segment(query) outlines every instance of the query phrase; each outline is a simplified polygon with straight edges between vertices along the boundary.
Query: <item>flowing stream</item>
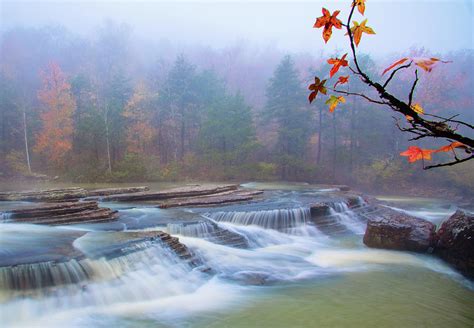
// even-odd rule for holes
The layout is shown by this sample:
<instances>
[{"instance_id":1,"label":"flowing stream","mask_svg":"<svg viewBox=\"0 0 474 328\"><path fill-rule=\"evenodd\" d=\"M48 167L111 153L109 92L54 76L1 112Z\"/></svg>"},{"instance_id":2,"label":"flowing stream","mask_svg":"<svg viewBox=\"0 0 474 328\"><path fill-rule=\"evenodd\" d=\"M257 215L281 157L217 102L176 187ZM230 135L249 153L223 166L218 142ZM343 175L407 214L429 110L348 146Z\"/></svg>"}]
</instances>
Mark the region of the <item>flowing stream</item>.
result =
<instances>
[{"instance_id":1,"label":"flowing stream","mask_svg":"<svg viewBox=\"0 0 474 328\"><path fill-rule=\"evenodd\" d=\"M266 189L265 201L214 208L158 209L146 204L102 204L119 210L118 222L54 227L11 223L0 224L0 318L3 327L351 327L474 327L474 286L442 261L430 255L371 249L363 245L362 238L365 228L364 204L350 210L341 196L332 189L306 185L273 185L249 184L245 186ZM455 211L455 206L436 200L422 200L418 203L413 198L408 202L398 199L389 206L439 223ZM130 242L129 233L164 231L178 237L193 253L199 264L193 266L159 242L148 241ZM310 205L319 201L331 201L332 207L323 221L311 221ZM1 210L17 204L3 203Z\"/></svg>"}]
</instances>

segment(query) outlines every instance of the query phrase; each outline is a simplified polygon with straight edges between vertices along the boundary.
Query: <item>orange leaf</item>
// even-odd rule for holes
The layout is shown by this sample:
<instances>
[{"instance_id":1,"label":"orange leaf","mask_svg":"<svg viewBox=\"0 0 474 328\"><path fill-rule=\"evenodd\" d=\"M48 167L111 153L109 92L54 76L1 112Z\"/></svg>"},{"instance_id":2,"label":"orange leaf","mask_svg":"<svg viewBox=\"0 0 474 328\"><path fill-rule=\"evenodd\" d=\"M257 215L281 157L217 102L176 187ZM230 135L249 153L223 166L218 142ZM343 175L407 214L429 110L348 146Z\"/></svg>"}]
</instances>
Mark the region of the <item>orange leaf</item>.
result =
<instances>
[{"instance_id":1,"label":"orange leaf","mask_svg":"<svg viewBox=\"0 0 474 328\"><path fill-rule=\"evenodd\" d=\"M447 152L454 151L455 148L467 148L467 146L460 142L452 142L451 144L441 147L433 152L436 152L434 153L443 152Z\"/></svg>"},{"instance_id":2,"label":"orange leaf","mask_svg":"<svg viewBox=\"0 0 474 328\"><path fill-rule=\"evenodd\" d=\"M354 3L353 1L352 6L357 6L359 12L363 15L364 15L365 9L365 1L367 0L354 0Z\"/></svg>"},{"instance_id":3,"label":"orange leaf","mask_svg":"<svg viewBox=\"0 0 474 328\"><path fill-rule=\"evenodd\" d=\"M384 70L382 74L383 75L387 72L394 68L394 67L398 66L402 64L406 61L410 59L408 57L404 57L406 58L403 58L397 61Z\"/></svg>"},{"instance_id":4,"label":"orange leaf","mask_svg":"<svg viewBox=\"0 0 474 328\"><path fill-rule=\"evenodd\" d=\"M353 25L351 28L352 35L353 35L356 46L360 45L359 44L363 33L370 34L375 34L374 30L366 25L367 21L367 19L366 19L359 24L357 21L353 21Z\"/></svg>"},{"instance_id":5,"label":"orange leaf","mask_svg":"<svg viewBox=\"0 0 474 328\"><path fill-rule=\"evenodd\" d=\"M308 89L312 91L309 96L308 98L310 103L315 99L319 91L320 92L326 95L327 91L326 87L323 85L325 84L327 80L325 80L319 81L321 80L317 77L315 77L315 82L308 87Z\"/></svg>"},{"instance_id":6,"label":"orange leaf","mask_svg":"<svg viewBox=\"0 0 474 328\"><path fill-rule=\"evenodd\" d=\"M437 58L432 57L430 58L415 58L405 57L394 63L384 70L382 74L383 75L395 67L400 65L404 63L404 62L408 60L412 60L415 64L416 65L421 68L427 72L431 72L432 70L437 64L442 63L451 63L451 61L444 61Z\"/></svg>"},{"instance_id":7,"label":"orange leaf","mask_svg":"<svg viewBox=\"0 0 474 328\"><path fill-rule=\"evenodd\" d=\"M346 101L344 97L342 96L336 97L338 96L331 95L329 99L325 102L328 106L329 104L329 111L332 113L338 105L340 102L345 103Z\"/></svg>"},{"instance_id":8,"label":"orange leaf","mask_svg":"<svg viewBox=\"0 0 474 328\"><path fill-rule=\"evenodd\" d=\"M334 87L335 89L338 84L344 84L348 83L349 77L350 76L341 76L337 79L339 80L335 83Z\"/></svg>"},{"instance_id":9,"label":"orange leaf","mask_svg":"<svg viewBox=\"0 0 474 328\"><path fill-rule=\"evenodd\" d=\"M413 58L414 63L421 68L427 72L431 72L434 67L439 63L448 63L451 61L443 61L437 58L432 58L434 57L430 58Z\"/></svg>"},{"instance_id":10,"label":"orange leaf","mask_svg":"<svg viewBox=\"0 0 474 328\"><path fill-rule=\"evenodd\" d=\"M325 8L322 9L323 16L317 18L317 19L313 27L315 28L319 28L323 27L323 38L326 44L330 38L332 34L332 27L339 29L343 28L342 27L342 23L337 17L337 16L340 12L341 11L336 11L331 15L329 11Z\"/></svg>"},{"instance_id":11,"label":"orange leaf","mask_svg":"<svg viewBox=\"0 0 474 328\"><path fill-rule=\"evenodd\" d=\"M344 67L348 66L348 61L345 59L347 55L347 53L343 55L341 59L336 58L332 58L328 60L327 61L328 64L333 65L333 66L330 71L330 77L331 77L338 72L338 71L341 66Z\"/></svg>"},{"instance_id":12,"label":"orange leaf","mask_svg":"<svg viewBox=\"0 0 474 328\"><path fill-rule=\"evenodd\" d=\"M432 156L430 155L434 152L433 150L425 149L420 148L415 146L411 146L404 152L400 153L401 156L407 156L408 158L408 162L412 163L422 159L427 160L431 160Z\"/></svg>"}]
</instances>

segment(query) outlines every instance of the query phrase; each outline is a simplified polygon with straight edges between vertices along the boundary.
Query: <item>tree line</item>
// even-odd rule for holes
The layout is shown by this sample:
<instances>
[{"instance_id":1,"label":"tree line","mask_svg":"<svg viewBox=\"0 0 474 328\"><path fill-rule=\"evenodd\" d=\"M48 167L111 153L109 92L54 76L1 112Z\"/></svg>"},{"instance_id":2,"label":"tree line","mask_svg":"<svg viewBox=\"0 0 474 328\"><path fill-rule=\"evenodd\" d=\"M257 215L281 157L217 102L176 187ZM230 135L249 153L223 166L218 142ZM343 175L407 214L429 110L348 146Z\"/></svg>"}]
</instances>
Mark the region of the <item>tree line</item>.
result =
<instances>
[{"instance_id":1,"label":"tree line","mask_svg":"<svg viewBox=\"0 0 474 328\"><path fill-rule=\"evenodd\" d=\"M190 47L177 50L168 44L150 44L135 40L128 26L107 21L98 31L95 38L80 37L61 27L23 28L6 31L1 35L0 92L0 174L4 178L39 172L73 181L130 181L134 180L231 179L275 179L326 182L347 182L373 185L399 182L408 185L434 176L430 172L414 175L415 170L393 155L407 147L407 138L394 127L392 117L372 104L356 99L349 99L332 114L320 99L309 107L306 87L312 77L326 75L330 68L322 58L301 54L286 55L275 49L257 49L243 42L225 49ZM443 115L460 112L468 121L473 120L472 101L472 75L468 68L473 56L472 50L449 54L454 63L431 74L417 92L415 98ZM473 182L471 164L437 172L435 180L440 183L453 182L463 188L470 188ZM361 54L359 62L369 74L380 74L387 61ZM364 84L355 80L350 83L350 92L363 92ZM404 95L406 83L394 85L394 93ZM424 49L412 49L413 55L422 54Z\"/></svg>"}]
</instances>

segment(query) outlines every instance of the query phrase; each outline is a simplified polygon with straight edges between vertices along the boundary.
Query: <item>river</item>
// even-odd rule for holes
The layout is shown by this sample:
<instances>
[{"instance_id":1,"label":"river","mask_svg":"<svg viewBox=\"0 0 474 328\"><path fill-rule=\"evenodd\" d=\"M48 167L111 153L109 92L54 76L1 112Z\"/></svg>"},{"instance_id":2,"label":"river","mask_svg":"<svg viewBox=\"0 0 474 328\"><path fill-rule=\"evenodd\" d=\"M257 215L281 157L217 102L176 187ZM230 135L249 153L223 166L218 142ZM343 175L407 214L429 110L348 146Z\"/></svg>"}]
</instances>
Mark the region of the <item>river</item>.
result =
<instances>
[{"instance_id":1,"label":"river","mask_svg":"<svg viewBox=\"0 0 474 328\"><path fill-rule=\"evenodd\" d=\"M111 223L55 227L10 223L0 224L0 261L9 262L16 260L24 262L63 255L75 248L87 255L87 265L94 278L82 277L77 263L70 261L62 267L57 266L59 283L54 286L25 291L5 288L12 277L0 269L0 318L4 327L276 327L474 327L474 285L437 258L429 255L372 249L363 246L362 237L365 227L363 213L343 206L341 196L329 187L300 184L268 184L250 183L243 186L267 190L265 200L260 202L212 208L158 209L149 205L108 203L102 205L118 209L120 216L117 222ZM162 230L178 237L211 272L191 267L159 245L146 245L130 254L114 258L102 257L100 252L121 241L123 231L147 231ZM391 207L425 218L438 224L455 211L455 205L442 200L381 196ZM321 200L334 202L331 218L335 224L317 226L307 220L309 204ZM33 279L47 269L32 265L27 279ZM225 243L216 232L223 230L239 237ZM0 211L20 204L4 202L0 207ZM151 185L156 190L163 185Z\"/></svg>"}]
</instances>

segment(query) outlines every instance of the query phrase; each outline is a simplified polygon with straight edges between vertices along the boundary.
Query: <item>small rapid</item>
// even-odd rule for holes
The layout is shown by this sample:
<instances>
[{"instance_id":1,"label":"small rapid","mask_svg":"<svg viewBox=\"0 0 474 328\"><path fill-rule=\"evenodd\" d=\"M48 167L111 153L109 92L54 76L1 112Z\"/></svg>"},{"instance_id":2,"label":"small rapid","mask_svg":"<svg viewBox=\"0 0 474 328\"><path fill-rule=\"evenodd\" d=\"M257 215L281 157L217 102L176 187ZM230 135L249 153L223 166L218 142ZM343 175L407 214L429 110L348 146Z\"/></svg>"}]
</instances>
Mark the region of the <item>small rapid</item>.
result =
<instances>
[{"instance_id":1,"label":"small rapid","mask_svg":"<svg viewBox=\"0 0 474 328\"><path fill-rule=\"evenodd\" d=\"M283 230L304 225L310 220L311 216L309 208L301 207L296 208L284 209L261 210L257 211L239 211L206 213L206 216L218 222L227 222L239 225L256 225L266 229Z\"/></svg>"}]
</instances>

